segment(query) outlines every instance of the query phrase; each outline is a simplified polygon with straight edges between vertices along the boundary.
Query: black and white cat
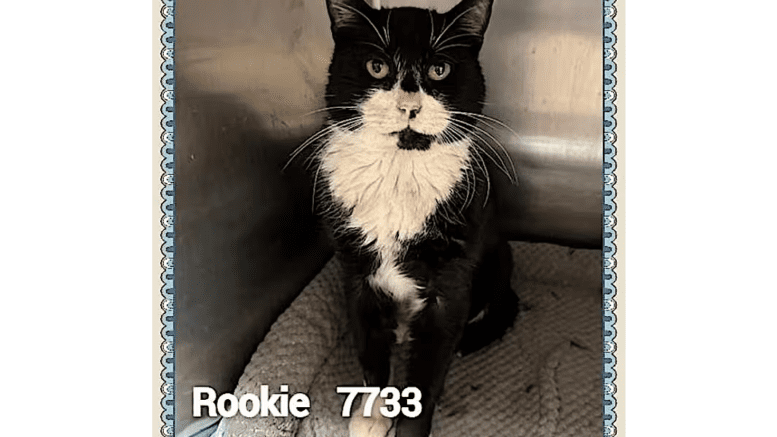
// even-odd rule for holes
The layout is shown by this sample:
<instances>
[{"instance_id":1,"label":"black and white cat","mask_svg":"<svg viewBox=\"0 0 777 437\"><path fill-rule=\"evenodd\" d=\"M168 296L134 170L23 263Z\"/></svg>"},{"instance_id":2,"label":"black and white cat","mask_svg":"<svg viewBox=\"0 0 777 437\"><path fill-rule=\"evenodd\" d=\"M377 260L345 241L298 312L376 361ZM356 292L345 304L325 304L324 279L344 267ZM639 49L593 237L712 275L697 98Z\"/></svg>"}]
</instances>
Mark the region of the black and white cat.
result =
<instances>
[{"instance_id":1,"label":"black and white cat","mask_svg":"<svg viewBox=\"0 0 777 437\"><path fill-rule=\"evenodd\" d=\"M447 13L415 8L373 9L363 0L326 0L335 44L326 91L328 122L314 138L320 144L314 155L317 202L331 230L344 271L350 322L367 386L384 387L390 384L390 357L392 344L411 342L405 385L420 388L422 411L418 418L399 417L395 423L379 414L380 402L376 402L371 419L356 414L349 424L351 436L384 436L395 424L398 437L425 436L430 434L432 417L451 360L457 350L468 353L500 337L512 325L518 310L517 298L510 288L511 253L505 241L500 240L491 219L494 213L489 168L495 166L505 170L505 157L489 141L494 138L478 124L486 91L478 57L491 12L491 0L464 0Z\"/></svg>"}]
</instances>

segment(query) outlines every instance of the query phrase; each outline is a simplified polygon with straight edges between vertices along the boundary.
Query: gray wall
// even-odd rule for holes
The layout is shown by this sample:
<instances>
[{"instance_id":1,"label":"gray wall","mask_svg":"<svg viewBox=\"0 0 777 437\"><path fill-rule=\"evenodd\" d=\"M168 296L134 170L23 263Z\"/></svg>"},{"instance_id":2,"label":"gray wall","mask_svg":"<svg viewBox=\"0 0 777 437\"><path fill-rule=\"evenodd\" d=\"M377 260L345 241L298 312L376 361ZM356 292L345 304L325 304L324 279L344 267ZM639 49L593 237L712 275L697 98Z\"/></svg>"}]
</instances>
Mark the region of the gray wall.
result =
<instances>
[{"instance_id":1,"label":"gray wall","mask_svg":"<svg viewBox=\"0 0 777 437\"><path fill-rule=\"evenodd\" d=\"M309 214L309 186L299 165L281 174L280 169L291 150L319 126L321 118L303 115L322 106L327 67L332 46L324 0L178 0L176 14L177 135L176 140L176 303L177 429L191 422L191 385L210 385L221 391L231 390L248 358L276 316L330 255ZM571 245L598 246L601 239L602 80L601 3L589 0L496 0L481 58L489 91L485 113L506 122L518 135L505 129L496 132L517 166L520 180L518 187L500 186L503 225L517 238L559 242ZM431 5L447 11L457 0L423 1L382 1L384 7L404 4Z\"/></svg>"}]
</instances>

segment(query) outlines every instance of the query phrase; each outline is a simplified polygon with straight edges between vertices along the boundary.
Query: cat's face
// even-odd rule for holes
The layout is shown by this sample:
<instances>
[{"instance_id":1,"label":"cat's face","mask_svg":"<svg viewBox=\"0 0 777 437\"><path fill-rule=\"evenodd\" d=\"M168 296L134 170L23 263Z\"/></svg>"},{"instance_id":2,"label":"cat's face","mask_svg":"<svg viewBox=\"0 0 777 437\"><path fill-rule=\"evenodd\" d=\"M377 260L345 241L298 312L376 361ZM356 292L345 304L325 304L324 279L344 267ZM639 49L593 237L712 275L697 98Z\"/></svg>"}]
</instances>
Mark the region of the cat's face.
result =
<instances>
[{"instance_id":1,"label":"cat's face","mask_svg":"<svg viewBox=\"0 0 777 437\"><path fill-rule=\"evenodd\" d=\"M326 93L327 106L331 108L330 119L347 129L363 129L375 134L397 137L397 146L404 149L427 150L432 142L451 142L461 138L456 120L465 118L464 113L477 113L481 111L485 92L484 79L477 59L491 11L491 0L466 0L445 14L418 8L373 9L362 0L327 0L335 46Z\"/></svg>"}]
</instances>

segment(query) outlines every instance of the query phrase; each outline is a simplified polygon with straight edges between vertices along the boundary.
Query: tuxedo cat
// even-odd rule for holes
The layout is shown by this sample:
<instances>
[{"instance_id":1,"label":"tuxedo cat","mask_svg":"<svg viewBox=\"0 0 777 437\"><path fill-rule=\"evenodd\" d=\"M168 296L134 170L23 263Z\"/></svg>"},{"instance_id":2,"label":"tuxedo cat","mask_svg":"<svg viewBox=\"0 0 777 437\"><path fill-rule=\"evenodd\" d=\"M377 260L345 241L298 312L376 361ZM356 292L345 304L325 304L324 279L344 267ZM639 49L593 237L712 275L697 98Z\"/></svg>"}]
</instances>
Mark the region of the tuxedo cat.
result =
<instances>
[{"instance_id":1,"label":"tuxedo cat","mask_svg":"<svg viewBox=\"0 0 777 437\"><path fill-rule=\"evenodd\" d=\"M349 318L366 386L385 387L391 383L390 355L393 344L410 342L405 385L420 389L421 414L416 417L399 416L395 422L379 414L380 401L375 403L371 419L356 412L349 425L351 436L384 436L394 425L398 437L427 436L449 366L456 351L470 352L500 337L512 325L518 310L517 297L510 288L511 254L506 242L500 240L491 219L495 211L490 179L498 170L508 172L509 155L498 149L494 138L478 122L491 120L480 114L486 91L478 57L491 12L491 0L465 0L446 13L409 7L376 10L362 0L326 0L335 45L326 92L327 125L309 141L319 145L314 153L317 205L330 229L344 273Z\"/></svg>"}]
</instances>

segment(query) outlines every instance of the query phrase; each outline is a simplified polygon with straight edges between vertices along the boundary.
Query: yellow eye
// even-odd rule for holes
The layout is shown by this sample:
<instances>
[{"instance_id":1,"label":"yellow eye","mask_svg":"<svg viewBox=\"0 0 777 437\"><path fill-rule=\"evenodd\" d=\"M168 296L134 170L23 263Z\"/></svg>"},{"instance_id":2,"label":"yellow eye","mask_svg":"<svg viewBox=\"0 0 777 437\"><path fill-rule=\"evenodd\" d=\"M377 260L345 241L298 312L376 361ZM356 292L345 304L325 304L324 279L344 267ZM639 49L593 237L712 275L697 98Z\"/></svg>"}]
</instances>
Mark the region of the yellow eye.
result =
<instances>
[{"instance_id":1,"label":"yellow eye","mask_svg":"<svg viewBox=\"0 0 777 437\"><path fill-rule=\"evenodd\" d=\"M428 72L428 76L433 80L437 81L445 79L449 75L451 71L451 65L446 62L445 63L437 64L430 66Z\"/></svg>"},{"instance_id":2,"label":"yellow eye","mask_svg":"<svg viewBox=\"0 0 777 437\"><path fill-rule=\"evenodd\" d=\"M380 60L374 59L366 62L366 67L368 71L374 78L379 79L385 78L389 72L389 68L387 64Z\"/></svg>"}]
</instances>

